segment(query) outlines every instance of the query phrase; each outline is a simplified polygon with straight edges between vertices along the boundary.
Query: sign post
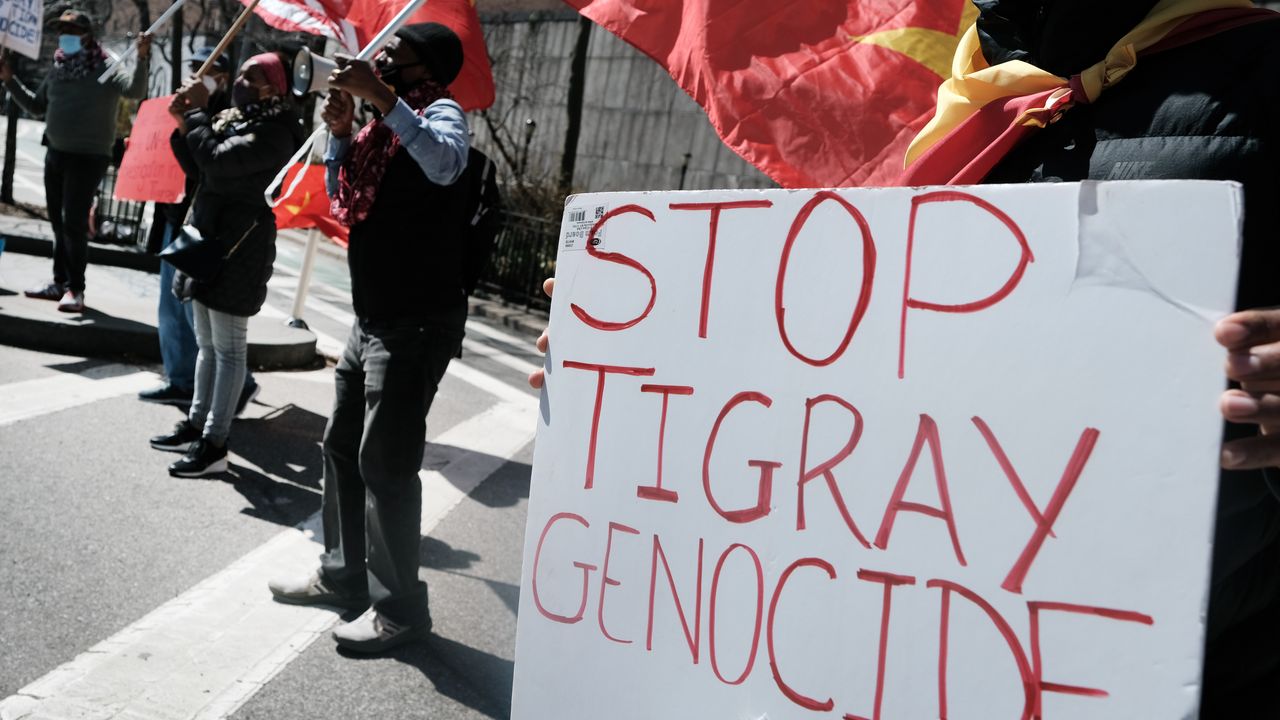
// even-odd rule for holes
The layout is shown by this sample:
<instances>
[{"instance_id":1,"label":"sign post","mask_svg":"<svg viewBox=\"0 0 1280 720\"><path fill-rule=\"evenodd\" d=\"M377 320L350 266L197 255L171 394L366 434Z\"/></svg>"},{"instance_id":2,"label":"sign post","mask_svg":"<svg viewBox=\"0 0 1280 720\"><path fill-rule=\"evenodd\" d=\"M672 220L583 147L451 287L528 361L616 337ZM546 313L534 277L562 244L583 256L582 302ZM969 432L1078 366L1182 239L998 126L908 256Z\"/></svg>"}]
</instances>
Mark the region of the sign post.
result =
<instances>
[{"instance_id":1,"label":"sign post","mask_svg":"<svg viewBox=\"0 0 1280 720\"><path fill-rule=\"evenodd\" d=\"M610 718L895 719L1190 717L1196 715L1218 470L1224 350L1212 340L1212 323L1233 308L1242 200L1235 184L1181 181L941 188L598 194L571 197L566 205L530 499L517 639L513 715L517 720Z\"/></svg>"}]
</instances>

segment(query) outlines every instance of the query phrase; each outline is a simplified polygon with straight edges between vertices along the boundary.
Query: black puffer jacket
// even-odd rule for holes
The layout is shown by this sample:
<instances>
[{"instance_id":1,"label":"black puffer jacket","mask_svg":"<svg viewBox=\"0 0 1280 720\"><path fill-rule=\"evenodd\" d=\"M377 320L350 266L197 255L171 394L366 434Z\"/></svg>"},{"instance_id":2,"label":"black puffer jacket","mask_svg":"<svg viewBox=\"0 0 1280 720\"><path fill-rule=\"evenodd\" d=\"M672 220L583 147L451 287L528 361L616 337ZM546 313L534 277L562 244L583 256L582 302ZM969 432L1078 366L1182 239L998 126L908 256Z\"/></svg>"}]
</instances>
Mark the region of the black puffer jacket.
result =
<instances>
[{"instance_id":1,"label":"black puffer jacket","mask_svg":"<svg viewBox=\"0 0 1280 720\"><path fill-rule=\"evenodd\" d=\"M226 250L235 249L213 283L196 283L194 297L212 309L239 316L255 316L265 301L275 255L275 222L273 213L264 200L263 193L274 177L301 144L303 130L297 114L291 110L269 117L234 126L225 138L213 133L210 116L200 109L187 113L187 131L185 153L178 144L176 155L188 176L198 172L200 185L195 198L192 222L206 238L215 238Z\"/></svg>"},{"instance_id":2,"label":"black puffer jacket","mask_svg":"<svg viewBox=\"0 0 1280 720\"><path fill-rule=\"evenodd\" d=\"M1140 58L1133 71L1091 105L1081 105L1013 151L988 175L987 182L1038 182L1121 179L1219 179L1243 182L1245 194L1245 234L1238 302L1240 308L1280 305L1280 81L1280 20L1266 20L1209 37L1180 48ZM1280 718L1280 504L1259 472L1224 472L1221 483L1213 565L1202 718ZM1101 59L1112 45L1145 16L1155 0L978 0L980 40L989 63L1020 58L1062 76L1071 76ZM1228 427L1229 437L1254 433L1252 428Z\"/></svg>"}]
</instances>

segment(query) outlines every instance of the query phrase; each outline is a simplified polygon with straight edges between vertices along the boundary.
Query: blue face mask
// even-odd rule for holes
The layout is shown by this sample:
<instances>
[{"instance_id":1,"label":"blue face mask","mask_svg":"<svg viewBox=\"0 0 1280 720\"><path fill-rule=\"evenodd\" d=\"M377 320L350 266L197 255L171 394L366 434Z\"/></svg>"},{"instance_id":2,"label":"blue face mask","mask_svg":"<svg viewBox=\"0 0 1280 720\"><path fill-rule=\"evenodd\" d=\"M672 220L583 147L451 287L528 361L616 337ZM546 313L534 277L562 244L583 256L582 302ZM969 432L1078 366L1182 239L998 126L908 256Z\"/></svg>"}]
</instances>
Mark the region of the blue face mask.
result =
<instances>
[{"instance_id":1,"label":"blue face mask","mask_svg":"<svg viewBox=\"0 0 1280 720\"><path fill-rule=\"evenodd\" d=\"M59 47L66 55L73 55L79 53L82 49L82 41L79 35L61 34L59 37Z\"/></svg>"}]
</instances>

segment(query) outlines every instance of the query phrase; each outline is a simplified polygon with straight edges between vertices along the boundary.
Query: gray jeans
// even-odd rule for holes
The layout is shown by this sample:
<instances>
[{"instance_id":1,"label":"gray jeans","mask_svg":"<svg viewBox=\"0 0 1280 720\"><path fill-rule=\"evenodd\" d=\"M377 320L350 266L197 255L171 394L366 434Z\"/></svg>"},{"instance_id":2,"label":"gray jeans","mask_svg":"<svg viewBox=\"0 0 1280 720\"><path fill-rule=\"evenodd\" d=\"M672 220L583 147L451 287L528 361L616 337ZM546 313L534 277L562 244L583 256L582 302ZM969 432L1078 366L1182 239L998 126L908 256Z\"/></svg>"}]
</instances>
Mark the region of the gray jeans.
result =
<instances>
[{"instance_id":1,"label":"gray jeans","mask_svg":"<svg viewBox=\"0 0 1280 720\"><path fill-rule=\"evenodd\" d=\"M192 301L196 340L198 348L195 375L194 392L188 420L193 427L203 428L203 436L220 445L226 442L244 382L246 371L248 317L232 315L208 308L197 300Z\"/></svg>"}]
</instances>

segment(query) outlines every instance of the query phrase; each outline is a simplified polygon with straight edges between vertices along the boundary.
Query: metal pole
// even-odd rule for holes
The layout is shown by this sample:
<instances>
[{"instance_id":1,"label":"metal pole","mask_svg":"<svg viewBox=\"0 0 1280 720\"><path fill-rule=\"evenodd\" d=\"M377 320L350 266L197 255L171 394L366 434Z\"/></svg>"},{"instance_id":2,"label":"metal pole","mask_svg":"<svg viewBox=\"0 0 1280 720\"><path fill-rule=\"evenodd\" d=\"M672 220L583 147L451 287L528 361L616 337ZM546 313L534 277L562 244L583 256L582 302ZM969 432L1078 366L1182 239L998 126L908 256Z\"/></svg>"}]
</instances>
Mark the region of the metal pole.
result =
<instances>
[{"instance_id":1,"label":"metal pole","mask_svg":"<svg viewBox=\"0 0 1280 720\"><path fill-rule=\"evenodd\" d=\"M308 232L301 269L299 274L294 302L291 315L286 323L292 327L304 329L308 329L307 324L303 318L305 305L319 242L320 234L316 228L312 228Z\"/></svg>"},{"instance_id":2,"label":"metal pole","mask_svg":"<svg viewBox=\"0 0 1280 720\"><path fill-rule=\"evenodd\" d=\"M106 69L98 78L98 83L104 83L116 71L118 66L136 53L138 46L134 42L117 58L108 61ZM186 0L176 0L159 18L149 26L146 32L154 35L156 31L176 13L181 9Z\"/></svg>"},{"instance_id":3,"label":"metal pole","mask_svg":"<svg viewBox=\"0 0 1280 720\"><path fill-rule=\"evenodd\" d=\"M7 124L5 136L5 153L2 173L0 173L0 202L14 204L13 187L16 165L17 137L19 113L17 105L11 96L6 93L5 106L7 118Z\"/></svg>"}]
</instances>

